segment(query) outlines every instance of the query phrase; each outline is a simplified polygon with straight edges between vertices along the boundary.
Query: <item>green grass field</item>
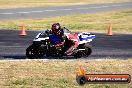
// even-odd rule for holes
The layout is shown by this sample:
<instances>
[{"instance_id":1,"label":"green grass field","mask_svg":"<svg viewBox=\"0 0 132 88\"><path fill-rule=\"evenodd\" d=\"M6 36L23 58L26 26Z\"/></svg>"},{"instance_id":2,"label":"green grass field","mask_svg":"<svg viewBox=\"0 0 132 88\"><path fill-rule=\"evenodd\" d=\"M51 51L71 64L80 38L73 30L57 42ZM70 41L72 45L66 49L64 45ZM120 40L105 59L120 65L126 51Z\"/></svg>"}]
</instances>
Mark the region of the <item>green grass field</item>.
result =
<instances>
[{"instance_id":1,"label":"green grass field","mask_svg":"<svg viewBox=\"0 0 132 88\"><path fill-rule=\"evenodd\" d=\"M78 71L79 65L82 65L85 70L86 70L87 74L128 74L132 75L132 58L131 58L127 60L116 60L112 59L100 60L72 60L74 61L66 60L35 60L17 61L0 61L0 88L130 88L132 87L132 83L126 84L87 84L82 87L79 86L76 82L76 72Z\"/></svg>"},{"instance_id":2,"label":"green grass field","mask_svg":"<svg viewBox=\"0 0 132 88\"><path fill-rule=\"evenodd\" d=\"M108 3L123 2L127 2L132 0L0 0L0 9L11 8L18 8L33 7L41 7L39 6L43 7L42 6L44 7L55 6L70 5L75 5L86 4L101 3Z\"/></svg>"},{"instance_id":3,"label":"green grass field","mask_svg":"<svg viewBox=\"0 0 132 88\"><path fill-rule=\"evenodd\" d=\"M128 11L109 12L93 14L78 15L68 16L57 17L49 18L38 19L22 20L5 21L0 21L0 28L5 29L13 29L20 30L21 28L20 26L25 23L27 30L41 30L50 29L52 24L55 22L59 22L60 23L64 26L68 28L72 31L79 31L96 32L101 32L106 33L108 31L108 27L111 22L112 24L114 34L115 33L132 33L132 10L128 10Z\"/></svg>"}]
</instances>

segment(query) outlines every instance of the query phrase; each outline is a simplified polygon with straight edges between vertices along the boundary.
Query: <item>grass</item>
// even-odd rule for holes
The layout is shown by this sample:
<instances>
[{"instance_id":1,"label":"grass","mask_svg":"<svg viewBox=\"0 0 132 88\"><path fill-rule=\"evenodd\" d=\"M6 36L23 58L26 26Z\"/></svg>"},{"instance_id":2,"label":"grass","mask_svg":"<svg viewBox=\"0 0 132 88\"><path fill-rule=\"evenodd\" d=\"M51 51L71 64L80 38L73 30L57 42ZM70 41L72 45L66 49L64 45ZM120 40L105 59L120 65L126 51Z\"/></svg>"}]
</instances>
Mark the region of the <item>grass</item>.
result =
<instances>
[{"instance_id":1,"label":"grass","mask_svg":"<svg viewBox=\"0 0 132 88\"><path fill-rule=\"evenodd\" d=\"M54 0L56 1L52 0L0 0L0 7L1 9L10 8L18 8L33 7L38 7L42 6L40 7L44 6L42 7L51 6L55 6L70 5L85 4L102 3L110 3L119 2L123 2L132 1L130 0Z\"/></svg>"},{"instance_id":2,"label":"grass","mask_svg":"<svg viewBox=\"0 0 132 88\"><path fill-rule=\"evenodd\" d=\"M52 23L57 22L61 23L62 25L67 27L68 28L72 31L80 31L97 32L102 32L106 33L108 30L109 23L112 23L113 31L113 32L118 33L132 33L132 15L132 10L128 10L128 11L109 12L104 13L90 14L81 15L65 16L51 18L35 19L20 20L0 21L0 28L11 29L22 29L19 27L23 24L25 24L27 26L27 30L39 30L50 29L52 24Z\"/></svg>"},{"instance_id":3,"label":"grass","mask_svg":"<svg viewBox=\"0 0 132 88\"><path fill-rule=\"evenodd\" d=\"M80 87L76 82L76 73L78 69L79 65L81 65L84 67L88 74L128 74L132 75L132 58L131 58L127 60L113 60L115 59L105 60L72 60L74 61L66 60L34 60L16 61L0 61L0 87L3 88L80 88ZM82 87L84 88L130 88L132 87L132 83L128 83L130 84L87 84Z\"/></svg>"}]
</instances>

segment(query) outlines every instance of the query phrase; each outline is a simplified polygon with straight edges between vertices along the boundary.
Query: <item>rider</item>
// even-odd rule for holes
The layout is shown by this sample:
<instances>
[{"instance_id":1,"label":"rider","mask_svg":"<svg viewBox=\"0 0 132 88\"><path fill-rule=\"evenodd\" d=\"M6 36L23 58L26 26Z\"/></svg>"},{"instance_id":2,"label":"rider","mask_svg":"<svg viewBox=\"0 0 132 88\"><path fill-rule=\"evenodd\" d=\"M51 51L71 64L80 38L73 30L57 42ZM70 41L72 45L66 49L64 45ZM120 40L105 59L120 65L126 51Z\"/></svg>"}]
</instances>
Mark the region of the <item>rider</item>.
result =
<instances>
[{"instance_id":1,"label":"rider","mask_svg":"<svg viewBox=\"0 0 132 88\"><path fill-rule=\"evenodd\" d=\"M78 46L78 44L80 40L79 39L77 35L77 34L72 35L74 34L69 34L65 35L64 32L65 29L60 27L62 26L58 23L54 23L54 25L53 23L51 29L52 35L50 37L51 42L56 46L59 46L64 45L64 40L65 42L66 37L75 44L73 45L66 50L65 53L65 54L70 55L72 55L75 48L76 49Z\"/></svg>"}]
</instances>

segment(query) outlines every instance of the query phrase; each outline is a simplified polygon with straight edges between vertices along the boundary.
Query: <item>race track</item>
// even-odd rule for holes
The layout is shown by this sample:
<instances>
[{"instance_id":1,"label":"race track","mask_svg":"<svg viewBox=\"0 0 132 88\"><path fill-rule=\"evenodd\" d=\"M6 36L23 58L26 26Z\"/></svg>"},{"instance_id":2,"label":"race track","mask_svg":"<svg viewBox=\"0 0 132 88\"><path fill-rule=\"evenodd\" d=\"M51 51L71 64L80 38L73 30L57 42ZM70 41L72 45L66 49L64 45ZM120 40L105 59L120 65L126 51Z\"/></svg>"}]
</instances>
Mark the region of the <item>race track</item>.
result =
<instances>
[{"instance_id":1,"label":"race track","mask_svg":"<svg viewBox=\"0 0 132 88\"><path fill-rule=\"evenodd\" d=\"M0 9L0 20L5 20L24 19L42 18L51 17L60 16L78 14L93 13L110 11L127 10L132 9L132 2L128 2L124 3L111 3L101 4L83 5L65 6L52 7L42 8L44 7L32 8L27 8L9 9ZM99 59L106 58L125 59L132 58L132 35L128 34L115 34L112 36L106 36L106 34L104 34L96 33L96 39L91 43L93 47L93 53L87 58L84 59ZM10 30L4 30L0 29L0 59L3 60L14 59L12 60L21 59L27 59L25 53L26 48L31 44L33 39L39 31L27 31L28 35L24 37L20 37L19 34L20 31ZM46 57L42 58L45 59L45 58Z\"/></svg>"},{"instance_id":2,"label":"race track","mask_svg":"<svg viewBox=\"0 0 132 88\"><path fill-rule=\"evenodd\" d=\"M132 35L128 34L115 34L112 36L106 36L106 34L102 34L98 33L98 35L96 32L96 39L91 43L90 43L93 47L93 53L87 58L83 58L86 59L103 59L101 58L107 59L111 58L116 59L125 59L132 58ZM8 30L0 30L0 59L3 60L12 60L23 59L27 59L25 53L26 48L31 44L33 39L39 31L28 31L27 33L28 35L24 37L20 37L19 34L20 31ZM44 59L46 59L46 57L41 58ZM70 58L66 57L68 58L66 59L72 59ZM51 59L55 59L53 58L48 58Z\"/></svg>"},{"instance_id":3,"label":"race track","mask_svg":"<svg viewBox=\"0 0 132 88\"><path fill-rule=\"evenodd\" d=\"M81 5L65 6L48 7L26 8L10 9L0 9L0 20L9 20L28 19L41 18L54 17L58 16L73 15L80 14L84 14L88 13L87 14L100 12L115 11L119 11L132 9L132 2L126 2L122 3L111 3L99 4L95 4Z\"/></svg>"}]
</instances>

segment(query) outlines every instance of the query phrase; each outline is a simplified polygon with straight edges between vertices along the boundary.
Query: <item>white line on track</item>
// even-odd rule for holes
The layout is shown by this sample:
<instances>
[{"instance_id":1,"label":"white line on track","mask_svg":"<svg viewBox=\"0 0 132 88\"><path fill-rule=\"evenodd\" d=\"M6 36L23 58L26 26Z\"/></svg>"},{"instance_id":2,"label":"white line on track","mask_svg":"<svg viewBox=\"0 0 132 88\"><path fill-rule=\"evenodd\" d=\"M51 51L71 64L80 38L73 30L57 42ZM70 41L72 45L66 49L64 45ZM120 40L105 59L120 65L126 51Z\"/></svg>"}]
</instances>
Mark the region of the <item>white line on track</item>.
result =
<instances>
[{"instance_id":1,"label":"white line on track","mask_svg":"<svg viewBox=\"0 0 132 88\"><path fill-rule=\"evenodd\" d=\"M14 14L16 13L0 13L0 14L7 15Z\"/></svg>"},{"instance_id":2,"label":"white line on track","mask_svg":"<svg viewBox=\"0 0 132 88\"><path fill-rule=\"evenodd\" d=\"M17 13L24 14L31 13L33 12L19 12Z\"/></svg>"},{"instance_id":3,"label":"white line on track","mask_svg":"<svg viewBox=\"0 0 132 88\"><path fill-rule=\"evenodd\" d=\"M19 62L22 61L20 62L24 61L22 62L32 61L30 62L34 61L32 62L39 61L46 61L46 62L50 60L48 59L15 59L11 58L13 59L9 58L5 58L7 59L0 60L0 62L4 62L8 61L15 62Z\"/></svg>"},{"instance_id":4,"label":"white line on track","mask_svg":"<svg viewBox=\"0 0 132 88\"><path fill-rule=\"evenodd\" d=\"M12 13L14 12L6 13L0 13L0 15L6 15L19 14L24 14L37 13L49 12L62 11L66 11L79 10L93 9L103 8L114 7L124 6L128 6L132 4L128 4L126 5L111 5L107 6L109 5L97 6L84 8L80 8L66 9L51 9L47 10L49 9L45 10L35 11L30 11L26 12L28 11L18 12L16 12Z\"/></svg>"},{"instance_id":5,"label":"white line on track","mask_svg":"<svg viewBox=\"0 0 132 88\"><path fill-rule=\"evenodd\" d=\"M3 47L1 48L6 47L15 47L13 48L18 47L24 47L22 46L3 46L1 45L0 47Z\"/></svg>"}]
</instances>

